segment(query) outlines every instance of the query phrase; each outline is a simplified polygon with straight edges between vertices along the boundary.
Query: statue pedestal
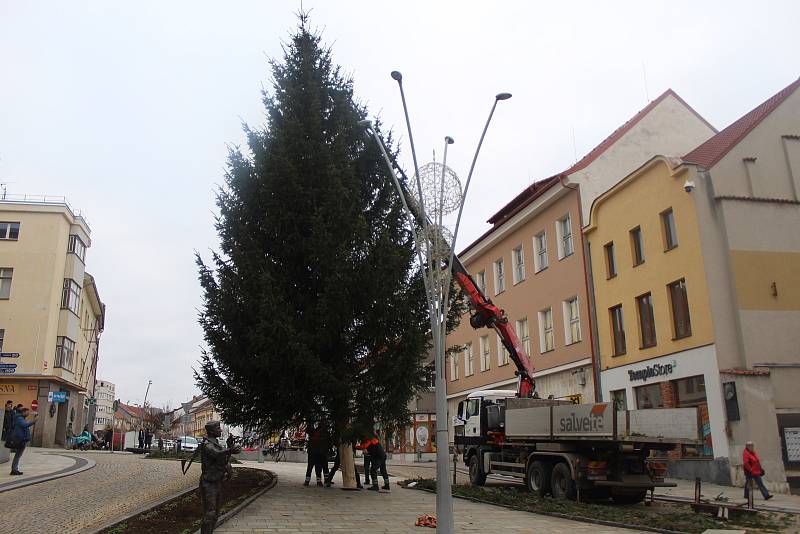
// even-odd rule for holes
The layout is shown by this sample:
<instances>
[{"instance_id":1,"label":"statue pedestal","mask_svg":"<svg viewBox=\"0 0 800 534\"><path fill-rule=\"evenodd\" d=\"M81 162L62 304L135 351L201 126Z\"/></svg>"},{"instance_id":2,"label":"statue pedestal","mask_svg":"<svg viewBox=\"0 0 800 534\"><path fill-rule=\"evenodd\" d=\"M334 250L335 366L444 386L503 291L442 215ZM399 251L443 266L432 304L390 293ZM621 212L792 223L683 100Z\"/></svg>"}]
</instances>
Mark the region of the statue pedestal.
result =
<instances>
[{"instance_id":1,"label":"statue pedestal","mask_svg":"<svg viewBox=\"0 0 800 534\"><path fill-rule=\"evenodd\" d=\"M357 490L355 475L355 470L352 445L350 444L344 444L339 447L341 473L343 482L342 487L343 490Z\"/></svg>"}]
</instances>

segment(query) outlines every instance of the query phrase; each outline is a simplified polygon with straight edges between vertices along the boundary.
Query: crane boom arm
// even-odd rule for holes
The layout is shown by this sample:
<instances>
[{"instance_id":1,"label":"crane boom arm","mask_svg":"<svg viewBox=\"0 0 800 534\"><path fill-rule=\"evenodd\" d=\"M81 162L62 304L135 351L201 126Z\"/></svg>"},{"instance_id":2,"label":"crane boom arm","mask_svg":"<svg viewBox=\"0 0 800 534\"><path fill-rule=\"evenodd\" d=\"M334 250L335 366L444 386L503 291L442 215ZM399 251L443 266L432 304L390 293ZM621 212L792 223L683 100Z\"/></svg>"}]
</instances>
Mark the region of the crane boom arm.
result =
<instances>
[{"instance_id":1,"label":"crane boom arm","mask_svg":"<svg viewBox=\"0 0 800 534\"><path fill-rule=\"evenodd\" d=\"M517 397L529 397L533 396L535 388L532 363L520 340L505 314L504 310L494 305L490 299L486 297L462 263L457 255L453 254L453 260L450 268L453 276L463 291L469 299L471 316L470 323L473 328L492 328L496 332L507 351L517 370L518 382ZM407 206L421 226L425 222L416 202L409 202ZM403 180L400 184L402 191L406 198L414 198L408 191L404 184L409 181L403 170L395 162L395 167L402 176Z\"/></svg>"}]
</instances>

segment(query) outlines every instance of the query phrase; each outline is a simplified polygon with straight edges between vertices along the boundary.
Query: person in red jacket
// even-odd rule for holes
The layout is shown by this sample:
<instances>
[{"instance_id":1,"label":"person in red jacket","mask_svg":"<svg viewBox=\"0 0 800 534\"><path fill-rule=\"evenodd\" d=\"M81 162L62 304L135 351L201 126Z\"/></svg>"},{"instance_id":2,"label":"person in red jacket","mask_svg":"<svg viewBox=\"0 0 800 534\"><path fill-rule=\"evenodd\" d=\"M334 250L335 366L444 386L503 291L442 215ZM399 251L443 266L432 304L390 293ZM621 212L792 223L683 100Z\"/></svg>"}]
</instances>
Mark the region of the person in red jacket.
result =
<instances>
[{"instance_id":1,"label":"person in red jacket","mask_svg":"<svg viewBox=\"0 0 800 534\"><path fill-rule=\"evenodd\" d=\"M756 452L752 441L747 441L745 449L743 453L743 467L746 478L744 490L744 498L748 500L749 494L750 482L751 478L757 485L765 500L773 498L763 484L762 478L764 471L760 464L760 460Z\"/></svg>"}]
</instances>

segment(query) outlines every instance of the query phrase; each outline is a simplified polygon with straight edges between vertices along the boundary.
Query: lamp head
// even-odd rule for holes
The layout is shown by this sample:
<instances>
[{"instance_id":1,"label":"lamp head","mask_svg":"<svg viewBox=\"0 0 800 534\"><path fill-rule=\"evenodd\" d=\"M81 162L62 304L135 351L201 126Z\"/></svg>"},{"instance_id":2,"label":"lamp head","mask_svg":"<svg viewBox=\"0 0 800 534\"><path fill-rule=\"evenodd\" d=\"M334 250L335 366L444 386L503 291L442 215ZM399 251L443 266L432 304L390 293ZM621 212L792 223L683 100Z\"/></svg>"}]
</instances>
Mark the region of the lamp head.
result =
<instances>
[{"instance_id":1,"label":"lamp head","mask_svg":"<svg viewBox=\"0 0 800 534\"><path fill-rule=\"evenodd\" d=\"M358 121L358 126L364 129L368 129L372 128L372 121L368 119Z\"/></svg>"},{"instance_id":2,"label":"lamp head","mask_svg":"<svg viewBox=\"0 0 800 534\"><path fill-rule=\"evenodd\" d=\"M451 137L446 135L445 140L448 145L450 145L454 143L454 139Z\"/></svg>"},{"instance_id":3,"label":"lamp head","mask_svg":"<svg viewBox=\"0 0 800 534\"><path fill-rule=\"evenodd\" d=\"M512 97L513 96L509 93L504 92L496 95L496 100L506 100Z\"/></svg>"},{"instance_id":4,"label":"lamp head","mask_svg":"<svg viewBox=\"0 0 800 534\"><path fill-rule=\"evenodd\" d=\"M392 71L391 73L391 77L395 80L399 82L403 81L402 80L402 74L398 71Z\"/></svg>"}]
</instances>

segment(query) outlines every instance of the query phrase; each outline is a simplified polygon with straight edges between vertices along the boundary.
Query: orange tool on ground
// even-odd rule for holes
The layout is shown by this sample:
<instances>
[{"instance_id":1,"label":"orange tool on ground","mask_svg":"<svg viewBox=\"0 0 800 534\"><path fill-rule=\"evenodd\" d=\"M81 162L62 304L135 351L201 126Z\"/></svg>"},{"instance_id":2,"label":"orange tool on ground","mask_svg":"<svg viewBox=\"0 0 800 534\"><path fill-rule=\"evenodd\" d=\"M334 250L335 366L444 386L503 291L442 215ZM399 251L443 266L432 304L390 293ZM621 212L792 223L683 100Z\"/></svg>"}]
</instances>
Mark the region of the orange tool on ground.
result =
<instances>
[{"instance_id":1,"label":"orange tool on ground","mask_svg":"<svg viewBox=\"0 0 800 534\"><path fill-rule=\"evenodd\" d=\"M415 526L435 528L437 527L437 521L435 517L430 515L424 514L417 519Z\"/></svg>"}]
</instances>

